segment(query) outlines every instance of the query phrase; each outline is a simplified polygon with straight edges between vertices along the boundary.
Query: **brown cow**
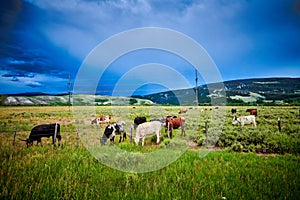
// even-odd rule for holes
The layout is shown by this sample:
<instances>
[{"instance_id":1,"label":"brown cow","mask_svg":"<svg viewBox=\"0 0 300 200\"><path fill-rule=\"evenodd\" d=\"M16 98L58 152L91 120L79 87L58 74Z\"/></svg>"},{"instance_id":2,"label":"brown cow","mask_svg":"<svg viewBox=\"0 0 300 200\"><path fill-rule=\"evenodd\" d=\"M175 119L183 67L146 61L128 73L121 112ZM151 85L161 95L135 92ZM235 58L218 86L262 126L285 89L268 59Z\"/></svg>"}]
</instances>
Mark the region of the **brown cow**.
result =
<instances>
[{"instance_id":1,"label":"brown cow","mask_svg":"<svg viewBox=\"0 0 300 200\"><path fill-rule=\"evenodd\" d=\"M181 135L185 136L185 119L184 117L168 116L166 118L166 122L165 127L167 132L169 129L169 136L171 140L172 138L172 130L175 129L179 129L177 128L181 127Z\"/></svg>"},{"instance_id":2,"label":"brown cow","mask_svg":"<svg viewBox=\"0 0 300 200\"><path fill-rule=\"evenodd\" d=\"M257 115L257 109L248 109L245 111L250 113L250 115L258 116Z\"/></svg>"},{"instance_id":3,"label":"brown cow","mask_svg":"<svg viewBox=\"0 0 300 200\"><path fill-rule=\"evenodd\" d=\"M181 109L178 114L186 113L188 110Z\"/></svg>"},{"instance_id":4,"label":"brown cow","mask_svg":"<svg viewBox=\"0 0 300 200\"><path fill-rule=\"evenodd\" d=\"M107 116L109 115L105 116L99 116L93 120L92 119L91 124L102 124L109 123L111 118L111 116Z\"/></svg>"}]
</instances>

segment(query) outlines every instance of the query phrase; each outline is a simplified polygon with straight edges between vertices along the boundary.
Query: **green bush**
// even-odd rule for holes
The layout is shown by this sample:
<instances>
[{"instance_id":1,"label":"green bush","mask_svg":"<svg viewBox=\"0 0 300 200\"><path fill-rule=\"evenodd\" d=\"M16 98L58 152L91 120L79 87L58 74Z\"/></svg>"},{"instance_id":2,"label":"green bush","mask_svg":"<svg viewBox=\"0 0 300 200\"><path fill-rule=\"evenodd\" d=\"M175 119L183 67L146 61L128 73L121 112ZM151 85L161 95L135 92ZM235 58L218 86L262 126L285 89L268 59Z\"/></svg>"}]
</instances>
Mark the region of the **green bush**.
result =
<instances>
[{"instance_id":1,"label":"green bush","mask_svg":"<svg viewBox=\"0 0 300 200\"><path fill-rule=\"evenodd\" d=\"M229 149L233 151L239 152L243 151L244 152L252 152L273 153L277 153L282 154L287 153L300 154L300 138L295 135L289 135L282 133L277 132L273 132L270 130L262 130L258 129L244 128L243 132L236 131L228 133L222 132L217 143L217 146L222 147L230 147Z\"/></svg>"}]
</instances>

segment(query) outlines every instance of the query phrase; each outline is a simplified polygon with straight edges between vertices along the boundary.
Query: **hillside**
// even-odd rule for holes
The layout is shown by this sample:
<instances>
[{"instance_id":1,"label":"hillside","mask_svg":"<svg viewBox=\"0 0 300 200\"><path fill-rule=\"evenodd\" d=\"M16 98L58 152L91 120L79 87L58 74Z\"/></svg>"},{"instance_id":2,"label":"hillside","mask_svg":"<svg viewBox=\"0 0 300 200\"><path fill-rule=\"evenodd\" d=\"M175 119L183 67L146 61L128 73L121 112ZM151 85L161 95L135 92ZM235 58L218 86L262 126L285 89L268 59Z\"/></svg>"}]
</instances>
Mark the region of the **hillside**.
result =
<instances>
[{"instance_id":1,"label":"hillside","mask_svg":"<svg viewBox=\"0 0 300 200\"><path fill-rule=\"evenodd\" d=\"M38 106L48 105L52 106L65 105L67 106L69 101L69 95L43 95L35 96L7 95L0 95L1 105L8 106L31 106L40 105ZM154 103L149 100L129 97L115 97L96 95L73 95L72 99L75 105L94 105L98 106L121 105L150 105Z\"/></svg>"},{"instance_id":2,"label":"hillside","mask_svg":"<svg viewBox=\"0 0 300 200\"><path fill-rule=\"evenodd\" d=\"M251 104L270 105L300 105L300 78L260 78L256 79L249 79L225 81L224 84L227 105L247 105ZM189 88L185 89L163 92L143 96L121 97L116 97L96 95L75 95L71 98L75 100L75 105L95 105L99 106L114 105L150 105L154 104L171 105L196 105L195 88ZM26 106L31 105L68 105L68 95L49 95L42 93L23 93L25 94L11 95L0 95L0 101L1 105L9 106L12 105L22 105ZM211 101L211 94L209 92L208 88L214 88L214 84L207 85L202 85L198 87L198 100L200 105L209 105Z\"/></svg>"},{"instance_id":3,"label":"hillside","mask_svg":"<svg viewBox=\"0 0 300 200\"><path fill-rule=\"evenodd\" d=\"M291 104L296 105L300 104L300 78L259 78L255 79L249 79L226 81L224 83L227 105L262 104L270 105L281 104ZM148 99L158 104L189 105L196 103L195 92L195 88L189 88L187 89L177 90L158 93L149 95L141 96L134 96L140 98ZM208 85L203 85L198 87L198 97L200 105L209 104L211 100L209 92L207 88L212 88L215 86L212 84Z\"/></svg>"}]
</instances>

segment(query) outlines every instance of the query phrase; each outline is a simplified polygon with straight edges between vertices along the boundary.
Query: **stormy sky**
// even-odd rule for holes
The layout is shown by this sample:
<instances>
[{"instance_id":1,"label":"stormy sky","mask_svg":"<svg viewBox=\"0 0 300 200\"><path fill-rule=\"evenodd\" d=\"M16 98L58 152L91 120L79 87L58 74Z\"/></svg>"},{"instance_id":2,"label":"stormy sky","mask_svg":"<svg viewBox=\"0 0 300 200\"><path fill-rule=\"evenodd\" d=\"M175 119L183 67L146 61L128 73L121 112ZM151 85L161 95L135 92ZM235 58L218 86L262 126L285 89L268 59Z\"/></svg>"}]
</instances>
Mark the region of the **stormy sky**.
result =
<instances>
[{"instance_id":1,"label":"stormy sky","mask_svg":"<svg viewBox=\"0 0 300 200\"><path fill-rule=\"evenodd\" d=\"M77 73L84 61L99 44L117 34L133 29L147 27L158 27L177 31L193 39L205 49L217 67L223 80L266 77L300 77L300 0L168 0L164 1L158 0L55 0L48 1L38 0L0 0L0 94L6 94L21 93L25 92L66 93L68 89L67 85L69 74L73 84L76 79ZM169 89L184 88L189 84L194 87L195 72L192 65L176 55L166 52L153 49L145 49L123 55L112 63L104 72L99 83L92 83L97 84L98 92L109 95L115 93L114 89L118 84L122 84L121 80L132 78L121 87L122 95L140 94L157 92L161 89ZM168 88L157 85L140 85L134 81L135 74L141 79L156 76L166 79ZM170 71L180 75L188 84L181 84L170 76ZM199 73L200 84L206 83ZM87 76L86 83L91 84ZM161 66L167 66L160 71ZM149 63L155 63L152 67Z\"/></svg>"}]
</instances>

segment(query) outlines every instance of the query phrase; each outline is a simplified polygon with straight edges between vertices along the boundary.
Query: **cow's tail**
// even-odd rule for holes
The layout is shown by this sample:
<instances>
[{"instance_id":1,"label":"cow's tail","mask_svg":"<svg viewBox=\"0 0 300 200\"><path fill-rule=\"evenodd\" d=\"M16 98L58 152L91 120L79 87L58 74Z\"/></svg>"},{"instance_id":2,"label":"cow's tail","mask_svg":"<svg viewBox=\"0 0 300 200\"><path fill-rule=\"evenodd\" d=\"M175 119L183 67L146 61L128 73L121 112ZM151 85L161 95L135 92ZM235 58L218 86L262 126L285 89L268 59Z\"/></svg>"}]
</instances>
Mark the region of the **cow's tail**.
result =
<instances>
[{"instance_id":1,"label":"cow's tail","mask_svg":"<svg viewBox=\"0 0 300 200\"><path fill-rule=\"evenodd\" d=\"M19 138L20 141L23 141L27 142L29 140L25 139L21 139Z\"/></svg>"}]
</instances>

